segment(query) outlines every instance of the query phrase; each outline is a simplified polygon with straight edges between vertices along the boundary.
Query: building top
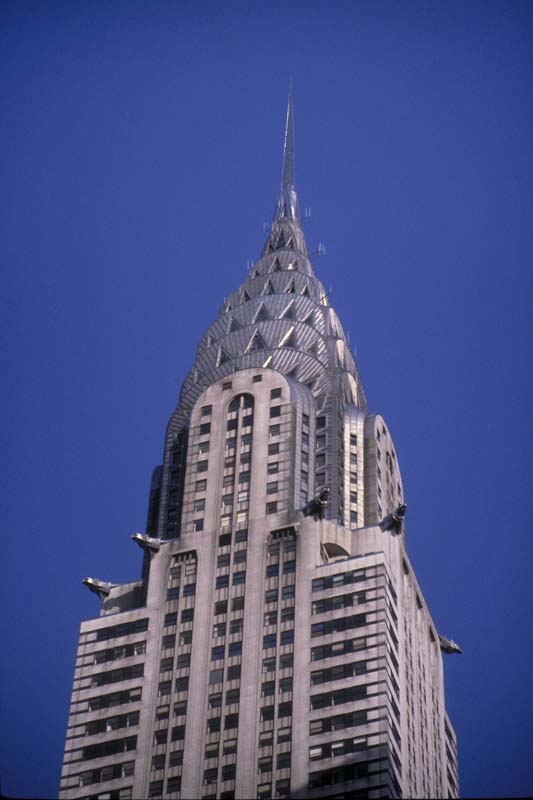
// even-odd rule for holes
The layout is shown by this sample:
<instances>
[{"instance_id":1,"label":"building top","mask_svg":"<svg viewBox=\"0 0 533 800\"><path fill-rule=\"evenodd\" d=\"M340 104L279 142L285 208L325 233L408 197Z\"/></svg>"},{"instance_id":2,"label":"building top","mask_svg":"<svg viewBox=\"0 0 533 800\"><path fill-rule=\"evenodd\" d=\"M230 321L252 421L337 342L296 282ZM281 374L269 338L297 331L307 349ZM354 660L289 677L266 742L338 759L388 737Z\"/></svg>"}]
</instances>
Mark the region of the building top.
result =
<instances>
[{"instance_id":1,"label":"building top","mask_svg":"<svg viewBox=\"0 0 533 800\"><path fill-rule=\"evenodd\" d=\"M271 228L260 257L251 267L243 283L224 301L217 318L208 328L199 345L193 366L183 384L178 408L174 417L174 431L186 424L192 407L203 390L213 382L230 373L247 368L271 368L306 386L316 398L318 410L335 396L342 399L342 405L351 405L366 411L366 399L353 354L339 318L329 302L328 292L314 273L301 224L294 168L294 120L293 95L291 86L288 102L284 140L281 186Z\"/></svg>"}]
</instances>

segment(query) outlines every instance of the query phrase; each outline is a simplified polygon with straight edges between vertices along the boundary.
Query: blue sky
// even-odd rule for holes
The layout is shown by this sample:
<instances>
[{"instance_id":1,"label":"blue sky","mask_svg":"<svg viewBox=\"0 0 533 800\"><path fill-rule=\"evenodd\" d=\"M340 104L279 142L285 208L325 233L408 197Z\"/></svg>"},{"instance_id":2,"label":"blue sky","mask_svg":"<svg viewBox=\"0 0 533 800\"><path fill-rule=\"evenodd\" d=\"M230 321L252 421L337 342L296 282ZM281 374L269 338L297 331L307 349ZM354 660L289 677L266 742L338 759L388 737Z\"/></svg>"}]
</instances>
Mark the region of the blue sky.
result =
<instances>
[{"instance_id":1,"label":"blue sky","mask_svg":"<svg viewBox=\"0 0 533 800\"><path fill-rule=\"evenodd\" d=\"M533 5L529 2L194 2L4 2L0 8L2 249L3 414L2 637L2 792L10 797L52 797L57 792L79 621L98 614L97 600L80 585L87 574L116 582L138 578L141 556L128 537L144 528L150 472L161 459L164 430L198 342L226 295L243 281L247 261L258 257L278 192L288 78L295 80L296 173L301 205L313 208L305 233L311 250L324 241L328 254L313 261L351 338L371 408L387 418L400 460L408 506L408 549L437 628L463 645L464 655L445 659L447 704L459 738L461 795L497 797L533 794L531 687L531 454L531 349Z\"/></svg>"}]
</instances>

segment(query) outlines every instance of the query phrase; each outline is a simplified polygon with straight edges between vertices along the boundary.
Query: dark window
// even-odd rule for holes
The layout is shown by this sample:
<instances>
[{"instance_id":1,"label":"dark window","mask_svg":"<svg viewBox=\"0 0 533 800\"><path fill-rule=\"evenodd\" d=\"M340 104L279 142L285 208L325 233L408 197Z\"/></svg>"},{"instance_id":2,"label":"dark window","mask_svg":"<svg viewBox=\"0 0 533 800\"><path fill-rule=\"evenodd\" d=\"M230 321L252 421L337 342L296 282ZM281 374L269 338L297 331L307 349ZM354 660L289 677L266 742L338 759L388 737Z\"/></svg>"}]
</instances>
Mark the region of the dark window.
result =
<instances>
[{"instance_id":1,"label":"dark window","mask_svg":"<svg viewBox=\"0 0 533 800\"><path fill-rule=\"evenodd\" d=\"M232 713L234 714L229 714L225 716L224 721L224 729L226 730L238 727L239 717L239 713Z\"/></svg>"},{"instance_id":2,"label":"dark window","mask_svg":"<svg viewBox=\"0 0 533 800\"><path fill-rule=\"evenodd\" d=\"M211 653L211 659L212 661L217 660L224 659L225 647L226 646L222 645L220 646L216 646L212 648Z\"/></svg>"},{"instance_id":3,"label":"dark window","mask_svg":"<svg viewBox=\"0 0 533 800\"><path fill-rule=\"evenodd\" d=\"M233 642L229 644L228 652L228 656L230 657L237 656L242 654L242 642Z\"/></svg>"},{"instance_id":4,"label":"dark window","mask_svg":"<svg viewBox=\"0 0 533 800\"><path fill-rule=\"evenodd\" d=\"M195 595L196 591L196 584L194 583L189 583L184 586L183 591L183 595L186 596L190 596Z\"/></svg>"},{"instance_id":5,"label":"dark window","mask_svg":"<svg viewBox=\"0 0 533 800\"><path fill-rule=\"evenodd\" d=\"M280 703L278 707L278 717L284 717L292 715L292 701L287 701L289 702Z\"/></svg>"},{"instance_id":6,"label":"dark window","mask_svg":"<svg viewBox=\"0 0 533 800\"><path fill-rule=\"evenodd\" d=\"M216 578L216 589L225 588L229 586L229 575L227 574L225 575L221 575Z\"/></svg>"},{"instance_id":7,"label":"dark window","mask_svg":"<svg viewBox=\"0 0 533 800\"><path fill-rule=\"evenodd\" d=\"M208 468L208 462L207 460L197 461L197 472L206 472Z\"/></svg>"},{"instance_id":8,"label":"dark window","mask_svg":"<svg viewBox=\"0 0 533 800\"><path fill-rule=\"evenodd\" d=\"M236 764L231 764L222 767L221 778L222 781L234 780L236 773Z\"/></svg>"},{"instance_id":9,"label":"dark window","mask_svg":"<svg viewBox=\"0 0 533 800\"><path fill-rule=\"evenodd\" d=\"M281 753L277 755L277 759L276 766L278 770L283 769L290 768L291 758L291 753L290 752L286 753Z\"/></svg>"},{"instance_id":10,"label":"dark window","mask_svg":"<svg viewBox=\"0 0 533 800\"><path fill-rule=\"evenodd\" d=\"M175 686L175 688L176 692L187 691L188 689L189 682L189 678L190 677L187 676L176 679Z\"/></svg>"},{"instance_id":11,"label":"dark window","mask_svg":"<svg viewBox=\"0 0 533 800\"><path fill-rule=\"evenodd\" d=\"M232 611L238 610L242 610L244 607L245 600L244 595L233 598L232 601L231 607Z\"/></svg>"},{"instance_id":12,"label":"dark window","mask_svg":"<svg viewBox=\"0 0 533 800\"><path fill-rule=\"evenodd\" d=\"M273 443L268 445L268 455L272 455L280 453L279 452L280 447L279 443Z\"/></svg>"},{"instance_id":13,"label":"dark window","mask_svg":"<svg viewBox=\"0 0 533 800\"><path fill-rule=\"evenodd\" d=\"M273 501L275 502L270 502L266 504L266 513L267 515L277 513L277 501Z\"/></svg>"},{"instance_id":14,"label":"dark window","mask_svg":"<svg viewBox=\"0 0 533 800\"><path fill-rule=\"evenodd\" d=\"M222 547L231 545L231 533L224 533L219 536L219 540L218 543L219 547Z\"/></svg>"},{"instance_id":15,"label":"dark window","mask_svg":"<svg viewBox=\"0 0 533 800\"><path fill-rule=\"evenodd\" d=\"M223 600L221 601L215 602L214 611L215 616L221 615L226 613L227 611L227 600Z\"/></svg>"},{"instance_id":16,"label":"dark window","mask_svg":"<svg viewBox=\"0 0 533 800\"><path fill-rule=\"evenodd\" d=\"M268 634L263 637L263 649L268 649L276 646L276 634Z\"/></svg>"},{"instance_id":17,"label":"dark window","mask_svg":"<svg viewBox=\"0 0 533 800\"><path fill-rule=\"evenodd\" d=\"M228 667L227 672L227 679L228 681L240 679L241 673L241 665L239 664Z\"/></svg>"},{"instance_id":18,"label":"dark window","mask_svg":"<svg viewBox=\"0 0 533 800\"><path fill-rule=\"evenodd\" d=\"M274 719L274 708L275 707L272 705L261 707L260 717L262 722L266 721L270 721Z\"/></svg>"},{"instance_id":19,"label":"dark window","mask_svg":"<svg viewBox=\"0 0 533 800\"><path fill-rule=\"evenodd\" d=\"M266 572L266 576L267 578L277 576L279 572L279 562L277 562L274 564L267 565Z\"/></svg>"},{"instance_id":20,"label":"dark window","mask_svg":"<svg viewBox=\"0 0 533 800\"><path fill-rule=\"evenodd\" d=\"M282 416L281 415L281 405L279 405L270 408L270 418L274 418Z\"/></svg>"},{"instance_id":21,"label":"dark window","mask_svg":"<svg viewBox=\"0 0 533 800\"><path fill-rule=\"evenodd\" d=\"M291 573L296 571L296 564L295 560L290 560L292 561L285 561L283 564L283 572L286 573Z\"/></svg>"},{"instance_id":22,"label":"dark window","mask_svg":"<svg viewBox=\"0 0 533 800\"><path fill-rule=\"evenodd\" d=\"M210 416L212 412L212 405L208 405L201 407L201 416Z\"/></svg>"},{"instance_id":23,"label":"dark window","mask_svg":"<svg viewBox=\"0 0 533 800\"><path fill-rule=\"evenodd\" d=\"M278 388L272 389L270 393L271 400L272 399L281 398L282 390L279 386Z\"/></svg>"},{"instance_id":24,"label":"dark window","mask_svg":"<svg viewBox=\"0 0 533 800\"><path fill-rule=\"evenodd\" d=\"M172 727L171 736L171 741L183 740L185 736L185 725L181 725Z\"/></svg>"},{"instance_id":25,"label":"dark window","mask_svg":"<svg viewBox=\"0 0 533 800\"><path fill-rule=\"evenodd\" d=\"M244 584L246 579L246 571L238 571L233 573L233 579L232 581L233 585Z\"/></svg>"},{"instance_id":26,"label":"dark window","mask_svg":"<svg viewBox=\"0 0 533 800\"><path fill-rule=\"evenodd\" d=\"M229 689L226 694L226 705L231 705L239 703L240 699L240 689Z\"/></svg>"},{"instance_id":27,"label":"dark window","mask_svg":"<svg viewBox=\"0 0 533 800\"><path fill-rule=\"evenodd\" d=\"M290 629L292 630L283 631L281 632L280 641L281 645L292 644L294 640L294 630Z\"/></svg>"},{"instance_id":28,"label":"dark window","mask_svg":"<svg viewBox=\"0 0 533 800\"><path fill-rule=\"evenodd\" d=\"M211 429L211 424L209 423L204 423L200 425L199 429L199 433L200 435L204 435L209 433Z\"/></svg>"},{"instance_id":29,"label":"dark window","mask_svg":"<svg viewBox=\"0 0 533 800\"><path fill-rule=\"evenodd\" d=\"M214 669L216 670L211 670L209 680L209 684L212 685L220 683L223 681L223 669Z\"/></svg>"}]
</instances>

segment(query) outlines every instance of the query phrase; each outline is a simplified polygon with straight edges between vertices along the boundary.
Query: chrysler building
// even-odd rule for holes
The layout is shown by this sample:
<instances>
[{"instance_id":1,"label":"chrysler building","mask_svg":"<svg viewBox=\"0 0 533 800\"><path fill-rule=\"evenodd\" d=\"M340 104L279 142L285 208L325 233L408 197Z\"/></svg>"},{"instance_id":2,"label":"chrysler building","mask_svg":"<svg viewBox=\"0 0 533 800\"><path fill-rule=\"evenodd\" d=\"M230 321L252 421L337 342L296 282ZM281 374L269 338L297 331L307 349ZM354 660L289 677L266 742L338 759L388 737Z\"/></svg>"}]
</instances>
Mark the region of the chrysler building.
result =
<instances>
[{"instance_id":1,"label":"chrysler building","mask_svg":"<svg viewBox=\"0 0 533 800\"><path fill-rule=\"evenodd\" d=\"M398 457L385 419L368 409L362 382L345 331L311 262L301 224L294 168L293 101L289 94L280 191L266 243L240 286L232 291L203 335L165 434L162 463L153 470L146 530L131 537L143 552L141 578L124 585L92 578L83 581L101 603L100 615L81 623L59 797L65 800L308 798L456 798L458 793L456 738L445 708L442 653L461 652L456 643L438 635L406 552L406 508Z\"/></svg>"}]
</instances>

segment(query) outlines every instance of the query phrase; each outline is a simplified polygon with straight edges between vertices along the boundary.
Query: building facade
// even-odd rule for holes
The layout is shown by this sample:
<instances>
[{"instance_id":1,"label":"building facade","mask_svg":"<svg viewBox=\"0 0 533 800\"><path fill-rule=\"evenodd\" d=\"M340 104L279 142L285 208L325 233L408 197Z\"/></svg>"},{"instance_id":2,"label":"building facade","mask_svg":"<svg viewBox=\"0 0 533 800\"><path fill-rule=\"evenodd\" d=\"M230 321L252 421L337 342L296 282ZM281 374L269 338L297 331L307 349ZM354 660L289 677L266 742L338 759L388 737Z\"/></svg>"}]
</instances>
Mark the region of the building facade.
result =
<instances>
[{"instance_id":1,"label":"building facade","mask_svg":"<svg viewBox=\"0 0 533 800\"><path fill-rule=\"evenodd\" d=\"M151 484L146 534L132 536L143 551L142 580L117 586L89 578L84 583L101 598L101 615L81 624L60 791L62 799L199 798L299 798L458 797L456 739L445 709L441 643L406 554L402 480L392 439L383 417L369 413L356 364L340 321L312 268L300 222L294 174L292 97L288 98L281 190L265 247L241 286L225 300L217 319L206 331L166 432L163 463L155 469Z\"/></svg>"}]
</instances>

